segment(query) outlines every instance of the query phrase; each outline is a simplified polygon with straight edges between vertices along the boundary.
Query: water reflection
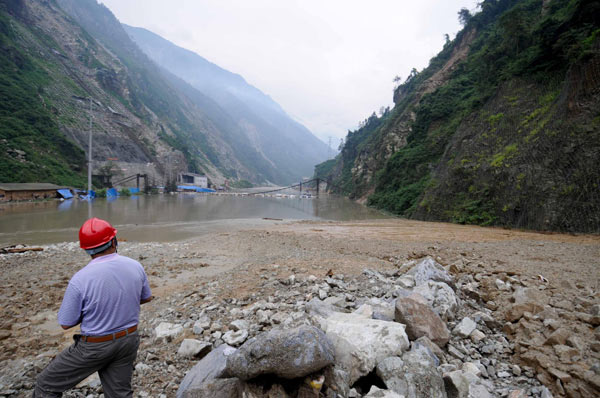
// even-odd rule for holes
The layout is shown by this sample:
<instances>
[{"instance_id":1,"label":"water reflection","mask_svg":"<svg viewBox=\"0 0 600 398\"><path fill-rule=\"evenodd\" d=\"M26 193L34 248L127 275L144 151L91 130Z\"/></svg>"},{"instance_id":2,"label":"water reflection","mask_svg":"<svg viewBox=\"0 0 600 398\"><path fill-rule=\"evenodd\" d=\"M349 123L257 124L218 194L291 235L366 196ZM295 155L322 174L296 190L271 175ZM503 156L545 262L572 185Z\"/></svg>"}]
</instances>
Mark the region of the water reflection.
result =
<instances>
[{"instance_id":1,"label":"water reflection","mask_svg":"<svg viewBox=\"0 0 600 398\"><path fill-rule=\"evenodd\" d=\"M261 218L346 220L351 220L386 217L380 213L360 205L345 198L325 196L313 199L291 198L224 196L189 194L172 195L134 196L88 201L74 200L8 204L0 205L0 247L17 243L38 244L76 240L78 227L88 218L94 216L107 219L119 229L120 235L133 240L145 241L160 240L176 240L194 236L203 232L221 229L227 230L240 225L248 224L248 220L263 220Z\"/></svg>"}]
</instances>

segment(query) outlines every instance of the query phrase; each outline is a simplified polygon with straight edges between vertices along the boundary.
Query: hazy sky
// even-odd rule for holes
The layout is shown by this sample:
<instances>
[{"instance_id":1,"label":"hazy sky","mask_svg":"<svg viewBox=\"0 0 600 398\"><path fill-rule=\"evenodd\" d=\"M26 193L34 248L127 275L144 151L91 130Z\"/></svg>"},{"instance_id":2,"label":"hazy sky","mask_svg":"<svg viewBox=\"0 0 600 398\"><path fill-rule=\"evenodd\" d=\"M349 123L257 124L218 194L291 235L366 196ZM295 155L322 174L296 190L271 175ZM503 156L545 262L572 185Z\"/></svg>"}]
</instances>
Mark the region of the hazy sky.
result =
<instances>
[{"instance_id":1,"label":"hazy sky","mask_svg":"<svg viewBox=\"0 0 600 398\"><path fill-rule=\"evenodd\" d=\"M453 37L460 28L457 17L458 10L464 6L474 11L477 0L182 0L98 0L107 6L121 22L148 29L230 71L241 75L250 83L269 95L284 108L286 112L309 128L313 133L326 142L329 135L333 138L333 146L362 120L383 106L391 106L395 75L405 78L413 67L421 70L443 46L445 32Z\"/></svg>"}]
</instances>

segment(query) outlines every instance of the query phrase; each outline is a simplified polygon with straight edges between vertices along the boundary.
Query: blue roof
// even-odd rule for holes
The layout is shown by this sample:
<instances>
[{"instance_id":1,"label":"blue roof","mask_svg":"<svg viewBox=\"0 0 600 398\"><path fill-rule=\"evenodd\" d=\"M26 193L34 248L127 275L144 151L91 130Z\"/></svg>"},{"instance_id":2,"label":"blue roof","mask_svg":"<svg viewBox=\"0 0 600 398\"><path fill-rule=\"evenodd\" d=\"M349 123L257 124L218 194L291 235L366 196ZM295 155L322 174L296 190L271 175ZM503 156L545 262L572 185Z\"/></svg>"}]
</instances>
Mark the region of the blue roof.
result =
<instances>
[{"instance_id":1,"label":"blue roof","mask_svg":"<svg viewBox=\"0 0 600 398\"><path fill-rule=\"evenodd\" d=\"M57 189L58 192L63 198L68 199L73 198L73 196L70 190L68 189Z\"/></svg>"}]
</instances>

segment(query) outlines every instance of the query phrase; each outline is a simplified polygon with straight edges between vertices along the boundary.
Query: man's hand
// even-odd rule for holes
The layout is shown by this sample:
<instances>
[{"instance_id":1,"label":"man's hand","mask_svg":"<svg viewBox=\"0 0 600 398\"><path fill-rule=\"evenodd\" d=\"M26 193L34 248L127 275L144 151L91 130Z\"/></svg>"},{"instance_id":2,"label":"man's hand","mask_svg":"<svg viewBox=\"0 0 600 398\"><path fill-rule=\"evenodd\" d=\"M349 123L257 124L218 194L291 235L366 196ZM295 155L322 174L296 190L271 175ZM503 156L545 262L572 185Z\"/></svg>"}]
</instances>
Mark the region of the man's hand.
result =
<instances>
[{"instance_id":1,"label":"man's hand","mask_svg":"<svg viewBox=\"0 0 600 398\"><path fill-rule=\"evenodd\" d=\"M140 304L144 304L149 302L153 300L154 296L151 296L145 299L142 299L140 302Z\"/></svg>"}]
</instances>

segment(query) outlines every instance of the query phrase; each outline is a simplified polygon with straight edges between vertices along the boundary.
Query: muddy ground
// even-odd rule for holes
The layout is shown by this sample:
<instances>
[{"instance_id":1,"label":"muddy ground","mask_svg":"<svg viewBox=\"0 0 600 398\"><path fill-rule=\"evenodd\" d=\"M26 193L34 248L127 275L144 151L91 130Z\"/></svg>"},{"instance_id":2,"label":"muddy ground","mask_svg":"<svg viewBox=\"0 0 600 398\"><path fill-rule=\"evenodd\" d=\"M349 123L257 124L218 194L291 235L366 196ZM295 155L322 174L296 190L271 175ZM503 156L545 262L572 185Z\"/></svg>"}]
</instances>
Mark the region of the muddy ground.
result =
<instances>
[{"instance_id":1,"label":"muddy ground","mask_svg":"<svg viewBox=\"0 0 600 398\"><path fill-rule=\"evenodd\" d=\"M504 312L511 304L511 292L502 291L493 282L497 279L538 289L545 295L543 300L557 308L559 320L583 340L578 354L562 361L544 346L544 338L555 330L527 316L523 332L516 326L506 331L509 337L517 342L528 339L514 351L514 362L530 366L555 394L576 396L579 387L573 382L572 394L567 387L574 377L594 389L599 375L593 372L600 363L598 340L600 333L596 320L570 314L591 314L600 303L600 237L536 233L499 229L392 219L360 222L273 222L228 233L209 233L189 240L172 243L146 243L128 242L126 236L120 236L119 253L140 261L145 266L156 300L142 307L140 328L143 338L139 358L147 359L150 355L173 357L164 350L177 351L177 340L157 353L153 349L152 328L169 314L183 312L176 304L181 298L196 294L199 305L206 305L205 298L218 302L222 300L260 300L274 294L274 290L261 282L269 276L284 279L293 274L299 277L311 275L323 277L328 273L358 275L366 268L382 271L393 271L408 260L430 255L457 274L471 274L482 284L482 297L499 321L506 322ZM0 396L28 396L36 374L61 349L67 346L76 330L64 331L56 324L56 315L69 278L87 262L88 258L75 241L43 246L43 251L0 255ZM144 390L146 381L151 379L154 387L140 396L153 396L161 389L166 396L172 396L187 369L196 363L192 360L174 361L168 358L169 372L161 376L134 374L136 391ZM571 377L563 379L553 375L538 359L525 355L533 343L540 346L539 352L553 360L552 369L558 368ZM526 329L534 323L535 333Z\"/></svg>"}]
</instances>

